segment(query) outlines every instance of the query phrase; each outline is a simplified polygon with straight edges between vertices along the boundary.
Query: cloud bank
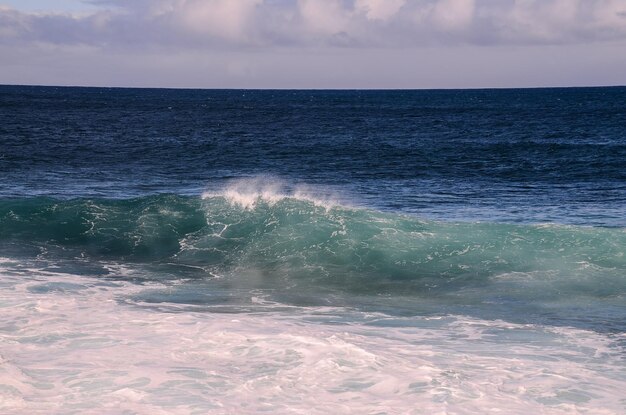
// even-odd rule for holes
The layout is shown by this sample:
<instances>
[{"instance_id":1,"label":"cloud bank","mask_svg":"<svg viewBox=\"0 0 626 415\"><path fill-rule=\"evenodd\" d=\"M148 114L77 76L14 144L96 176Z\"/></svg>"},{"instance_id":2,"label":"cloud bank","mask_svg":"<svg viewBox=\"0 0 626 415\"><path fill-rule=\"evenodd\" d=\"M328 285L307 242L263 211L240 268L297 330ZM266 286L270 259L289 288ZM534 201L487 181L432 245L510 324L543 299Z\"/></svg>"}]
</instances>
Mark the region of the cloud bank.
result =
<instances>
[{"instance_id":1,"label":"cloud bank","mask_svg":"<svg viewBox=\"0 0 626 415\"><path fill-rule=\"evenodd\" d=\"M626 84L626 0L84 0L79 12L35 12L0 6L0 83L73 85L264 88L409 88L604 85Z\"/></svg>"},{"instance_id":2,"label":"cloud bank","mask_svg":"<svg viewBox=\"0 0 626 415\"><path fill-rule=\"evenodd\" d=\"M626 0L317 0L93 0L100 9L90 14L27 13L5 7L0 10L0 41L4 43L38 42L106 47L139 47L161 48L174 47L217 48L320 47L390 47L439 46L465 44L492 45L568 44L626 39Z\"/></svg>"}]
</instances>

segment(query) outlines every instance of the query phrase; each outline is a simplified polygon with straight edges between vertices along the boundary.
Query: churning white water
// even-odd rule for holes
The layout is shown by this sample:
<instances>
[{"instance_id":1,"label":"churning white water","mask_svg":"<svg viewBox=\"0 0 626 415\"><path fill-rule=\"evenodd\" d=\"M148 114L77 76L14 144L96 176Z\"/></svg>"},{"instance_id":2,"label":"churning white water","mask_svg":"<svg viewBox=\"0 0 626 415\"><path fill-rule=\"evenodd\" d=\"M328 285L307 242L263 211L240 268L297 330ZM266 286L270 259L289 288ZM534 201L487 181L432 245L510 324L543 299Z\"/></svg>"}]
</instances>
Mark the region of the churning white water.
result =
<instances>
[{"instance_id":1,"label":"churning white water","mask_svg":"<svg viewBox=\"0 0 626 415\"><path fill-rule=\"evenodd\" d=\"M257 311L224 313L188 311L173 304L145 304L129 301L130 296L159 284L142 285L24 268L17 270L13 260L4 258L0 281L0 413L6 414L358 414L474 414L478 413L529 414L620 414L625 410L626 373L621 350L616 344L621 338L573 328L515 324L453 315L402 318L338 308L288 307L261 303Z\"/></svg>"}]
</instances>

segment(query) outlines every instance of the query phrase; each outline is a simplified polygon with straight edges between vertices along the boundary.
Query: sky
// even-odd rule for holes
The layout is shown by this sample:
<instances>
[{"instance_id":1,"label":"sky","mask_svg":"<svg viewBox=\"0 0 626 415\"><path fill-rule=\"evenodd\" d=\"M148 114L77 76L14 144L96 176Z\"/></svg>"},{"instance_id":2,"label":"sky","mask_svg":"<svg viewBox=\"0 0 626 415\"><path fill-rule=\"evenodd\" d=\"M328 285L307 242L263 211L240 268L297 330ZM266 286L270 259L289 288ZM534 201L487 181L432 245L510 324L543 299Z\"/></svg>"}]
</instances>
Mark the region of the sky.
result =
<instances>
[{"instance_id":1,"label":"sky","mask_svg":"<svg viewBox=\"0 0 626 415\"><path fill-rule=\"evenodd\" d=\"M48 0L0 0L0 84L213 88L457 88L626 85L626 0Z\"/></svg>"}]
</instances>

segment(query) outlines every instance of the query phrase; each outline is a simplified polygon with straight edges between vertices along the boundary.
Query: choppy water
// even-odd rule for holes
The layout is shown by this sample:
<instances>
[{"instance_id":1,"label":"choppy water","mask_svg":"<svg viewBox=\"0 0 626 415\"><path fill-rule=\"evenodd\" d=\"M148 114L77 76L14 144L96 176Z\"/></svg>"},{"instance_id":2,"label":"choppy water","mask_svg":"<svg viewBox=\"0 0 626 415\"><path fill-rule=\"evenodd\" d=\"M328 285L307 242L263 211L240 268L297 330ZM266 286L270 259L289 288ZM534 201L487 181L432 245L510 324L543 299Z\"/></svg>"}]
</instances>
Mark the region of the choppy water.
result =
<instances>
[{"instance_id":1,"label":"choppy water","mask_svg":"<svg viewBox=\"0 0 626 415\"><path fill-rule=\"evenodd\" d=\"M11 413L390 413L486 413L498 409L507 413L620 413L626 410L624 352L626 305L626 132L626 88L454 91L209 91L18 87L0 87L0 411Z\"/></svg>"}]
</instances>

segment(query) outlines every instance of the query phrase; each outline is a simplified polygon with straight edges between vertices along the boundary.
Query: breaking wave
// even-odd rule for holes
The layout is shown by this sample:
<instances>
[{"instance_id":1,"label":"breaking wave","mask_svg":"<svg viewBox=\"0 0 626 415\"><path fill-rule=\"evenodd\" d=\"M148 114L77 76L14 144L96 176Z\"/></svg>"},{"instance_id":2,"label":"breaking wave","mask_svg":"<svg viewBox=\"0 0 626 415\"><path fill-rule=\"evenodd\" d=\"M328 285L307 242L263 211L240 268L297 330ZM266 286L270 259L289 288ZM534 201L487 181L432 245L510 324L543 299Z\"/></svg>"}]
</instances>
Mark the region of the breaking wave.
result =
<instances>
[{"instance_id":1,"label":"breaking wave","mask_svg":"<svg viewBox=\"0 0 626 415\"><path fill-rule=\"evenodd\" d=\"M471 288L495 281L508 285L530 280L541 283L535 286L538 295L545 295L546 284L559 286L553 292L565 296L577 291L596 296L611 296L624 292L624 282L626 234L623 229L548 225L520 225L496 223L454 223L427 221L408 216L347 207L303 192L283 192L273 189L237 185L222 192L207 193L200 197L159 195L130 199L80 199L63 201L46 198L0 200L0 248L14 256L48 257L176 265L199 270L199 276L253 279L256 284L288 288L317 285L364 292L394 290L436 293L441 290Z\"/></svg>"}]
</instances>

